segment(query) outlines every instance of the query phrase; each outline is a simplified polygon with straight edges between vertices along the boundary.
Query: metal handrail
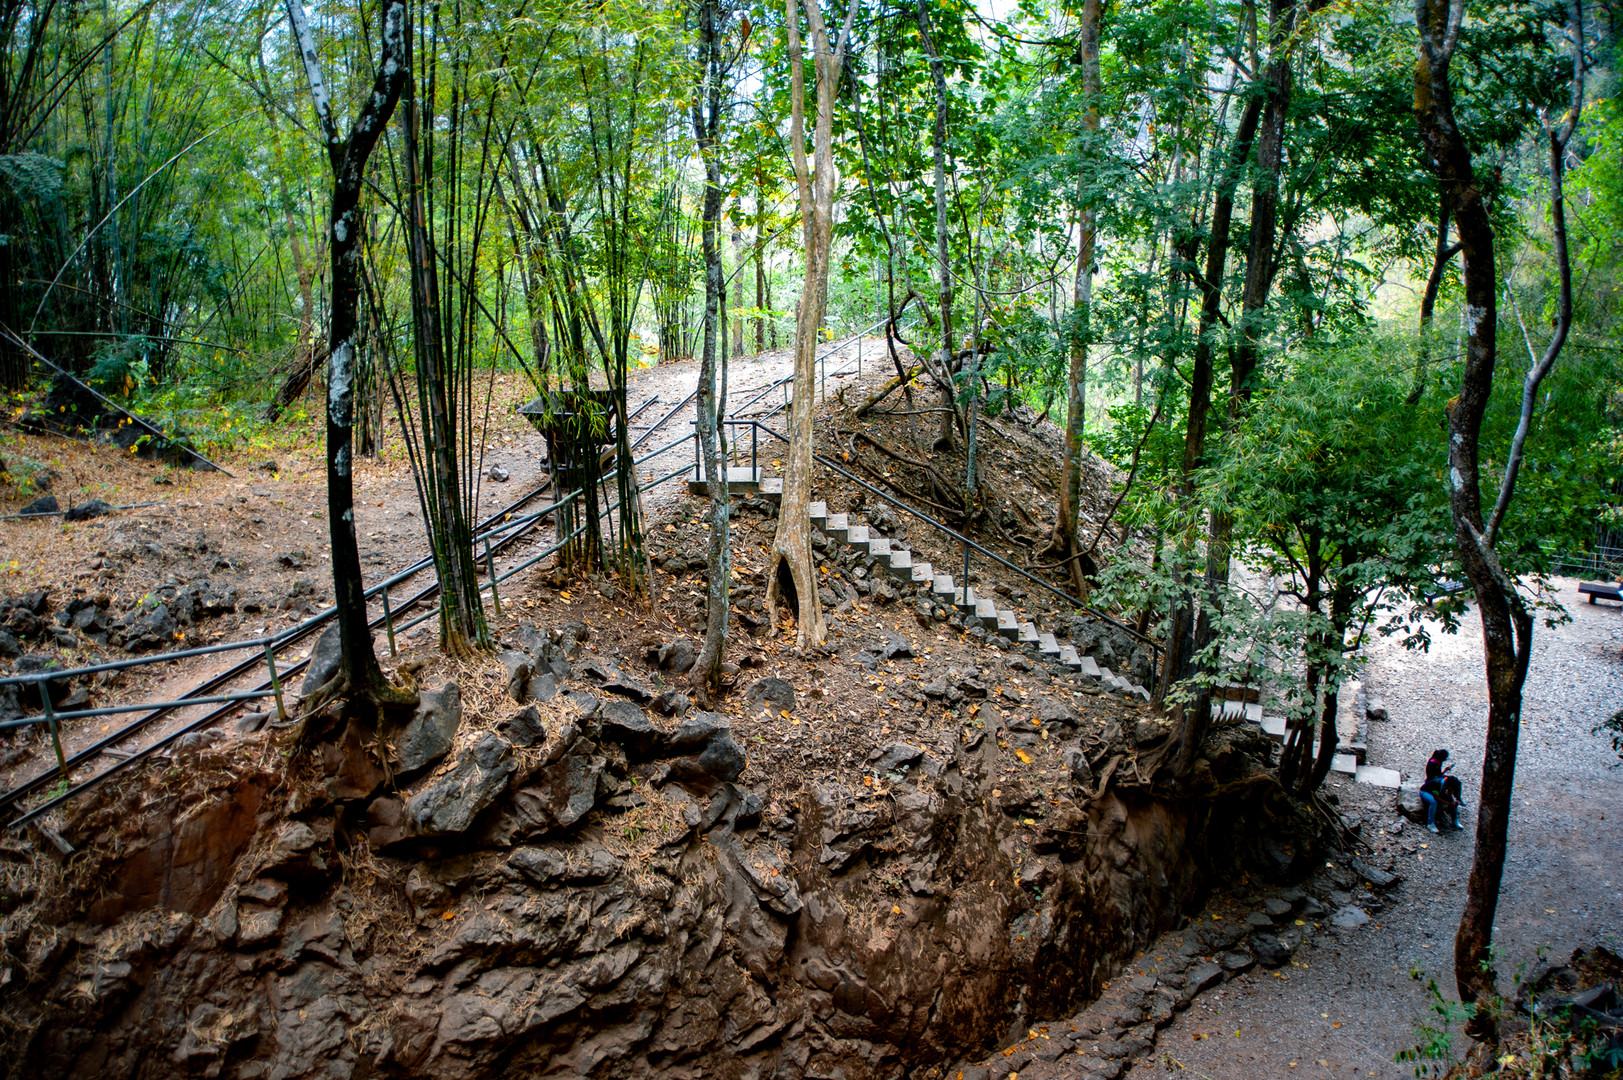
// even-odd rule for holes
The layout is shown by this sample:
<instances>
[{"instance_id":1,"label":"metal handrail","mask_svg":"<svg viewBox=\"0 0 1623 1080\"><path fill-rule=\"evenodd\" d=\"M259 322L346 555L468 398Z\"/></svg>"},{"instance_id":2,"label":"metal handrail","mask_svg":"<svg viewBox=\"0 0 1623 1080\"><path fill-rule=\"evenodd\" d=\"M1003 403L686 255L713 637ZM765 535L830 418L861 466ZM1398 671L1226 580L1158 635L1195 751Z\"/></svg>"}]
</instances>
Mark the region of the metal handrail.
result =
<instances>
[{"instance_id":1,"label":"metal handrail","mask_svg":"<svg viewBox=\"0 0 1623 1080\"><path fill-rule=\"evenodd\" d=\"M828 356L890 321L887 316L829 346L816 362L826 361ZM793 381L795 373L791 373L768 385L753 397L733 410L730 416L734 417L754 404L773 390ZM783 407L781 405L772 412L776 412Z\"/></svg>"},{"instance_id":2,"label":"metal handrail","mask_svg":"<svg viewBox=\"0 0 1623 1080\"><path fill-rule=\"evenodd\" d=\"M67 776L70 768L85 763L170 710L194 705L218 704L204 715L15 818L9 827L23 826L138 761L156 753L187 734L210 725L245 700L254 700L276 695L280 707L280 679L297 674L309 665L306 657L277 670L272 651L278 642L284 646L313 631L337 611L334 607L280 634L233 645L239 647L264 646L270 666L270 678L252 690L234 694L50 714L48 686L40 688L46 711L40 719L51 725L54 737L58 721L118 713L147 712L151 714L66 759L58 743L58 771L43 773L0 795L0 805L10 805L43 786L54 775ZM475 526L474 540L507 534L495 542L502 547L518 539L528 528L583 493L572 491L541 510L516 520L505 520L508 514L543 492L546 483ZM391 610L388 589L432 565L431 557L364 592L367 597L382 595L384 614L368 620L369 629L388 627L392 647L395 630L405 631L438 614L432 610L395 627L393 615L418 605L438 588L438 582L428 585ZM491 573L491 581L481 588L494 592L497 585L559 551L587 528L583 525L566 537L560 538L544 550L502 574ZM154 663L205 653L228 651L233 646L214 646L140 659L134 663ZM206 681L197 689L204 690L240 676L258 660L243 663ZM46 682L69 678L89 668L30 673L34 681ZM696 396L696 392L668 412L631 445L639 445ZM638 488L641 493L690 471L686 464ZM687 436L636 460L639 465L686 441ZM96 666L97 670L135 665L126 661ZM601 513L610 514L621 505L617 500Z\"/></svg>"}]
</instances>

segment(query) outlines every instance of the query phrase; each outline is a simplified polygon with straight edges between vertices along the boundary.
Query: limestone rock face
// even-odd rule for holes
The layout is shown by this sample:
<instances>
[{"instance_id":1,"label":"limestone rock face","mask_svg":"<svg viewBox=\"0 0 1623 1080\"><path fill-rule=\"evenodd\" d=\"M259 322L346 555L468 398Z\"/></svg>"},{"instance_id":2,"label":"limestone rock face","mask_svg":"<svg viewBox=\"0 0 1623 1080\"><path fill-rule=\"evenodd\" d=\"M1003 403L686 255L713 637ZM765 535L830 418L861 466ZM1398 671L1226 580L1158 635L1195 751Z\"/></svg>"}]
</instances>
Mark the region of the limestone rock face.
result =
<instances>
[{"instance_id":1,"label":"limestone rock face","mask_svg":"<svg viewBox=\"0 0 1623 1080\"><path fill-rule=\"evenodd\" d=\"M1160 801L1148 786L1123 790L1136 732L1101 728L1052 702L1048 729L994 734L988 727L945 743L911 731L888 737L851 775L759 776L754 729L707 711L653 716L611 685L632 677L578 654L583 631L556 636L532 627L520 634L525 685L557 664L608 685L601 701L565 687L553 702L498 706L496 716L463 715L456 683L428 692L387 739L358 721L338 722L293 769L278 755L205 750L216 785L181 779L159 800L107 787L64 825L64 836L104 857L95 903L57 928L24 987L0 987L0 1010L27 995L43 1009L14 1073L72 1079L187 1074L303 1080L356 1077L485 1080L508 1076L835 1076L871 1080L925 1071L1002 1037L1012 1015L1057 1016L1091 998L1204 891L1190 852L1234 847L1202 822L1245 820L1240 804L1192 815L1187 800ZM1124 1023L1152 1029L1228 971L1289 960L1288 931L1218 923L1200 930L1202 957L1182 981L1128 985L1113 1008ZM954 672L925 693L990 698L987 684ZM776 707L786 699L768 686L759 700Z\"/></svg>"}]
</instances>

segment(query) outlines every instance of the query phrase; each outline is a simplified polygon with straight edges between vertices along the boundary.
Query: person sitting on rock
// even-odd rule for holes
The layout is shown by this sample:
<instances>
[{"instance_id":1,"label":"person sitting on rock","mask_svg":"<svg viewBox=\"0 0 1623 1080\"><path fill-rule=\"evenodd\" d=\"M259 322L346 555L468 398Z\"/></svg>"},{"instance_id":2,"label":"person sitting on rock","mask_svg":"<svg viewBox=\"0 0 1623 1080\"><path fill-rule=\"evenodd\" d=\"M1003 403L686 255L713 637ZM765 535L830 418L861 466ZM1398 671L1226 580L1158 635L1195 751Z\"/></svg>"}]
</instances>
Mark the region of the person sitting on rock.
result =
<instances>
[{"instance_id":1,"label":"person sitting on rock","mask_svg":"<svg viewBox=\"0 0 1623 1080\"><path fill-rule=\"evenodd\" d=\"M1439 808L1443 809L1452 821L1453 829L1464 829L1461 820L1462 784L1457 778L1447 775L1453 767L1445 764L1450 754L1447 749L1437 749L1426 763L1426 778L1420 790L1427 812L1426 828L1433 833L1438 832L1436 819Z\"/></svg>"}]
</instances>

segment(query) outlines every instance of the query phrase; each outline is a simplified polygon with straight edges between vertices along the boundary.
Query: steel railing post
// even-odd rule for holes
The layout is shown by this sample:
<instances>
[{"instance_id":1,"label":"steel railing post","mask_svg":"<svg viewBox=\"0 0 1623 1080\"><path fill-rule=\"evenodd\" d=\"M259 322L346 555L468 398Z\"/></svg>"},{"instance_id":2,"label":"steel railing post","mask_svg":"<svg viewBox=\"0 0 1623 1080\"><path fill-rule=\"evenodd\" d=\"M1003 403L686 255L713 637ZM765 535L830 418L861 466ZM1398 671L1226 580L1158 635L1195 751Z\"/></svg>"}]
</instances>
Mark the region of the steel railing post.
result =
<instances>
[{"instance_id":1,"label":"steel railing post","mask_svg":"<svg viewBox=\"0 0 1623 1080\"><path fill-rule=\"evenodd\" d=\"M270 679L276 703L279 720L285 721L287 718L279 675L275 665L273 644L267 640L264 649Z\"/></svg>"},{"instance_id":2,"label":"steel railing post","mask_svg":"<svg viewBox=\"0 0 1623 1080\"><path fill-rule=\"evenodd\" d=\"M64 750L61 742L59 725L51 699L50 679L43 679L38 684L42 700L43 710L49 729L58 763L61 780L65 786L68 782L68 773Z\"/></svg>"},{"instance_id":3,"label":"steel railing post","mask_svg":"<svg viewBox=\"0 0 1623 1080\"><path fill-rule=\"evenodd\" d=\"M381 590L384 618L391 656L397 655L395 636L389 594L387 588Z\"/></svg>"},{"instance_id":4,"label":"steel railing post","mask_svg":"<svg viewBox=\"0 0 1623 1080\"><path fill-rule=\"evenodd\" d=\"M485 538L485 550L487 565L487 575L489 579L495 613L499 618L501 614L501 604L497 587L497 582L492 550L488 533Z\"/></svg>"}]
</instances>

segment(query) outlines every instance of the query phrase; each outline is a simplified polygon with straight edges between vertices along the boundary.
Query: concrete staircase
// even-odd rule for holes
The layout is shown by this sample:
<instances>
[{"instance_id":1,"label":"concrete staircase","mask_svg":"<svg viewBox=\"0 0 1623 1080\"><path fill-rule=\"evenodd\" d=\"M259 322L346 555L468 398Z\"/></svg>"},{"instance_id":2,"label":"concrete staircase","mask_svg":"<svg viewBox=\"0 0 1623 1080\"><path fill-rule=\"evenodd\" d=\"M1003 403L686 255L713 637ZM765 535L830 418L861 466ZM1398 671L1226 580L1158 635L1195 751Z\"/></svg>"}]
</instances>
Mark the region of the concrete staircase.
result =
<instances>
[{"instance_id":1,"label":"concrete staircase","mask_svg":"<svg viewBox=\"0 0 1623 1080\"><path fill-rule=\"evenodd\" d=\"M1367 736L1361 723L1359 733L1347 742L1338 741L1337 753L1332 758L1331 772L1352 777L1356 782L1395 789L1401 785L1401 773L1397 770L1366 764ZM1283 742L1288 727L1283 716L1265 715L1262 705L1235 700L1213 702L1213 717L1233 718L1242 717L1247 721L1257 725L1276 742ZM1343 688L1343 696L1354 711L1362 711L1362 698L1356 683L1348 683ZM1319 750L1319 744L1316 739L1312 752L1315 758Z\"/></svg>"},{"instance_id":2,"label":"concrete staircase","mask_svg":"<svg viewBox=\"0 0 1623 1080\"><path fill-rule=\"evenodd\" d=\"M1036 653L1074 671L1108 691L1149 701L1152 696L1146 688L1118 675L1089 656L1080 654L1073 646L1059 644L1052 633L1042 631L1033 621L1022 621L1014 610L998 608L994 599L977 595L973 587L956 583L951 574L939 571L901 544L873 532L869 526L850 519L847 514L830 514L824 502L812 502L809 507L810 524L835 542L842 543L873 558L876 570L883 570L905 590L928 591L936 602L957 610L966 620L975 619L989 634L1001 636L1013 645ZM770 498L763 481L760 495Z\"/></svg>"}]
</instances>

